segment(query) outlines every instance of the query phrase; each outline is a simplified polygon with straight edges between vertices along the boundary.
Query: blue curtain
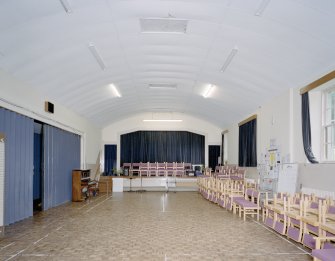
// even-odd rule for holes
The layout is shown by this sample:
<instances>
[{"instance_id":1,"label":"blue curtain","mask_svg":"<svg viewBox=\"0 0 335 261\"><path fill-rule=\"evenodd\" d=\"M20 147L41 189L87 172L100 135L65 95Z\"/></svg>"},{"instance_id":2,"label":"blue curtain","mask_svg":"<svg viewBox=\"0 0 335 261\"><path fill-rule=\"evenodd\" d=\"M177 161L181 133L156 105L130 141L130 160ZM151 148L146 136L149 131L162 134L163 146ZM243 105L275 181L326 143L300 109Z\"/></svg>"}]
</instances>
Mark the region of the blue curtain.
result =
<instances>
[{"instance_id":1,"label":"blue curtain","mask_svg":"<svg viewBox=\"0 0 335 261\"><path fill-rule=\"evenodd\" d=\"M43 209L46 210L64 203L71 200L72 196L72 169L80 169L80 136L48 125L43 125L43 160L44 164L43 169L44 176L43 177Z\"/></svg>"},{"instance_id":2,"label":"blue curtain","mask_svg":"<svg viewBox=\"0 0 335 261\"><path fill-rule=\"evenodd\" d=\"M117 152L117 145L105 145L104 148L104 153L105 157L104 164L104 170L107 175L112 175L113 168L116 168Z\"/></svg>"},{"instance_id":3,"label":"blue curtain","mask_svg":"<svg viewBox=\"0 0 335 261\"><path fill-rule=\"evenodd\" d=\"M208 166L214 171L216 166L219 164L218 159L220 155L220 145L209 145L208 158Z\"/></svg>"},{"instance_id":4,"label":"blue curtain","mask_svg":"<svg viewBox=\"0 0 335 261\"><path fill-rule=\"evenodd\" d=\"M302 94L302 129L303 143L305 154L310 163L318 163L312 151L311 142L311 130L310 121L309 102L309 96L307 91L306 93Z\"/></svg>"},{"instance_id":5,"label":"blue curtain","mask_svg":"<svg viewBox=\"0 0 335 261\"><path fill-rule=\"evenodd\" d=\"M0 132L4 133L6 137L5 148L5 224L7 225L24 219L33 215L33 149L34 123L32 119L11 111L1 108L0 109Z\"/></svg>"},{"instance_id":6,"label":"blue curtain","mask_svg":"<svg viewBox=\"0 0 335 261\"><path fill-rule=\"evenodd\" d=\"M121 164L127 162L131 163L136 162L188 162L194 164L205 164L205 136L185 131L138 131L127 134L121 135Z\"/></svg>"},{"instance_id":7,"label":"blue curtain","mask_svg":"<svg viewBox=\"0 0 335 261\"><path fill-rule=\"evenodd\" d=\"M256 140L257 132L257 119L254 119L240 126L239 127L239 166L246 167L256 167L257 165L257 138Z\"/></svg>"}]
</instances>

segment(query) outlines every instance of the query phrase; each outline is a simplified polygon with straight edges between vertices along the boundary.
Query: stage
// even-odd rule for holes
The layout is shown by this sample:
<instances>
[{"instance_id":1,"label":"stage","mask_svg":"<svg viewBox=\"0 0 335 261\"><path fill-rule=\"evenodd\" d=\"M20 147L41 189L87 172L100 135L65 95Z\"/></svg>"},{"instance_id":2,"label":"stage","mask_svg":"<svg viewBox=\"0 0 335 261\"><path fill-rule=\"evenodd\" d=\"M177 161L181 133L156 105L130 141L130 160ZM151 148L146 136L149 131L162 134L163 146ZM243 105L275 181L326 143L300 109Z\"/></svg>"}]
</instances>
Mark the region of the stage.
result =
<instances>
[{"instance_id":1,"label":"stage","mask_svg":"<svg viewBox=\"0 0 335 261\"><path fill-rule=\"evenodd\" d=\"M132 176L134 177L126 176L114 176L113 179L113 192L127 192L132 191L136 192L151 191L198 191L197 181L197 177L142 177Z\"/></svg>"}]
</instances>

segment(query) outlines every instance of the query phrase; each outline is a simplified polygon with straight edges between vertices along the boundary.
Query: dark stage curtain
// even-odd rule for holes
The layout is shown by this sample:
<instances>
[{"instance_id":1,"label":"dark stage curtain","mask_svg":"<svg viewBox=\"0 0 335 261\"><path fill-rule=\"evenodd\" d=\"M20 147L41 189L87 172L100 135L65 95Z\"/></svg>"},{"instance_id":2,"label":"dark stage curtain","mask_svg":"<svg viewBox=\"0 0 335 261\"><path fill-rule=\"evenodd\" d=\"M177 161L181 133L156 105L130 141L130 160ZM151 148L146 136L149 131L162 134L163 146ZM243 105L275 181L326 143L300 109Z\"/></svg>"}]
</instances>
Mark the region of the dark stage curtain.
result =
<instances>
[{"instance_id":1,"label":"dark stage curtain","mask_svg":"<svg viewBox=\"0 0 335 261\"><path fill-rule=\"evenodd\" d=\"M257 165L257 149L256 151L257 141L256 137L257 133L257 119L254 119L240 126L239 127L239 166L244 167L256 167Z\"/></svg>"},{"instance_id":2,"label":"dark stage curtain","mask_svg":"<svg viewBox=\"0 0 335 261\"><path fill-rule=\"evenodd\" d=\"M113 173L113 168L116 168L117 152L117 145L105 145L105 149L104 153L105 155L104 166L104 170L107 175L112 175Z\"/></svg>"},{"instance_id":3,"label":"dark stage curtain","mask_svg":"<svg viewBox=\"0 0 335 261\"><path fill-rule=\"evenodd\" d=\"M194 164L204 164L205 160L205 136L185 131L137 131L127 134L121 135L121 164L125 163L144 162L186 162Z\"/></svg>"},{"instance_id":4,"label":"dark stage curtain","mask_svg":"<svg viewBox=\"0 0 335 261\"><path fill-rule=\"evenodd\" d=\"M308 160L312 163L318 163L312 151L311 144L311 130L310 121L309 102L309 96L307 91L306 93L302 94L302 128L303 144L305 153Z\"/></svg>"},{"instance_id":5,"label":"dark stage curtain","mask_svg":"<svg viewBox=\"0 0 335 261\"><path fill-rule=\"evenodd\" d=\"M217 166L219 162L218 163L218 158L220 155L220 145L209 145L208 159L209 167L214 171L216 166Z\"/></svg>"}]
</instances>

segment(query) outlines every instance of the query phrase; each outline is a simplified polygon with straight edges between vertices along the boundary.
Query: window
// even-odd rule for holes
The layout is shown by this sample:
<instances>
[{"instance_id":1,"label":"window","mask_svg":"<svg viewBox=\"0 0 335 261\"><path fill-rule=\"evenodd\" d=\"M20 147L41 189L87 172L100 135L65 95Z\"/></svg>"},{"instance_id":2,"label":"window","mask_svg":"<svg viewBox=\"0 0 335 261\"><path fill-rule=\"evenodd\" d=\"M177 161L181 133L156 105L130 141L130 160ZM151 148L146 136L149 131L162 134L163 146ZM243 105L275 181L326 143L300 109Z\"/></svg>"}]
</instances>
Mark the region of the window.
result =
<instances>
[{"instance_id":1,"label":"window","mask_svg":"<svg viewBox=\"0 0 335 261\"><path fill-rule=\"evenodd\" d=\"M323 114L323 146L324 160L329 161L335 161L335 89L334 87L331 89L327 89L329 90L324 91L324 95L323 102L324 104L323 109L324 107Z\"/></svg>"}]
</instances>

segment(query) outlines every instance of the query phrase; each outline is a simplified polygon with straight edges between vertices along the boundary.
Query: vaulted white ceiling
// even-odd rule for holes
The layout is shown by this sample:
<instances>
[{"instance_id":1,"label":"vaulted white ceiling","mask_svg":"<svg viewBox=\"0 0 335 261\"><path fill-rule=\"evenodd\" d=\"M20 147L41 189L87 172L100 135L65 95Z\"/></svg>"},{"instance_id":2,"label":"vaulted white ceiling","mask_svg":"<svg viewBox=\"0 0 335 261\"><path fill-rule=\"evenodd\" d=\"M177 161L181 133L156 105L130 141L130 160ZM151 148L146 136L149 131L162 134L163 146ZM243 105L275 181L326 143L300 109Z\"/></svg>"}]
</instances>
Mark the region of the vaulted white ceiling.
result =
<instances>
[{"instance_id":1,"label":"vaulted white ceiling","mask_svg":"<svg viewBox=\"0 0 335 261\"><path fill-rule=\"evenodd\" d=\"M180 112L201 118L223 127L240 120L272 97L291 87L299 87L334 69L335 61L335 0L329 0L170 0L62 0L1 0L0 5L0 68L31 86L38 92L86 117L102 127L123 118L141 112ZM186 20L186 33L142 33L140 20L146 18L162 18L169 22L177 19ZM103 71L89 48L90 43L94 45L105 66ZM175 84L177 89L149 89L148 84ZM220 70L234 47L238 50L225 71ZM209 98L201 97L207 89L208 84L216 85ZM117 99L109 86L112 82L123 96ZM159 29L166 30L165 25L155 24Z\"/></svg>"}]
</instances>

